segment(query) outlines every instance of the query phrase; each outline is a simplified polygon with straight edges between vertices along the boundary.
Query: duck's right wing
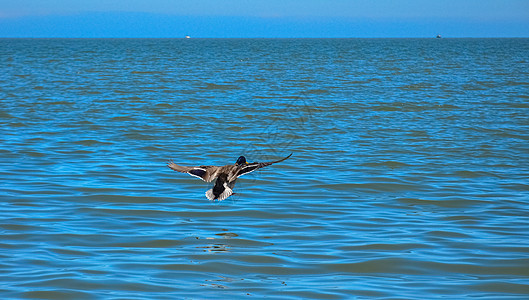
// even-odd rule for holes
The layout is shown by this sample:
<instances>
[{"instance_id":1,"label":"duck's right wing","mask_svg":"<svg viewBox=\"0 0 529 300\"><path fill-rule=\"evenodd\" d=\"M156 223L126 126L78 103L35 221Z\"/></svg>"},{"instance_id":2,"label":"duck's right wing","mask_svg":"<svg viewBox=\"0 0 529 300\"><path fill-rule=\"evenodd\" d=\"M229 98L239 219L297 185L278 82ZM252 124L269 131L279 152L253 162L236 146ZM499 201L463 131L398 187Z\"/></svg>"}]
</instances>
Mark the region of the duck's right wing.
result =
<instances>
[{"instance_id":1,"label":"duck's right wing","mask_svg":"<svg viewBox=\"0 0 529 300\"><path fill-rule=\"evenodd\" d=\"M214 166L200 166L194 167L182 166L178 165L171 161L170 160L167 164L168 167L175 171L186 173L190 175L201 179L207 182L211 182L215 179L217 175L217 171L218 167Z\"/></svg>"},{"instance_id":2,"label":"duck's right wing","mask_svg":"<svg viewBox=\"0 0 529 300\"><path fill-rule=\"evenodd\" d=\"M290 155L282 159L275 161L259 163L260 162L250 163L242 166L242 168L237 172L237 177L239 177L246 174L261 168L277 163L281 162L291 157L292 153Z\"/></svg>"}]
</instances>

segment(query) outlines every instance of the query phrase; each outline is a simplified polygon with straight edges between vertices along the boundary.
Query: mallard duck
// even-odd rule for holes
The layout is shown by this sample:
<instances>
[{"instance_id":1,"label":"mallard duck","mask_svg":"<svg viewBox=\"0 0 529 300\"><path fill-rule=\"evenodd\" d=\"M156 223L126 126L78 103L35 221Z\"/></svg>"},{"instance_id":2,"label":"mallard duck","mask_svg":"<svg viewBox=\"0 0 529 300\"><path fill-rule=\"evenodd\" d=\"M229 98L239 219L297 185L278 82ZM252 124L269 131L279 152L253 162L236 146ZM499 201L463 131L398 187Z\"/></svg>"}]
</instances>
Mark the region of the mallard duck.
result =
<instances>
[{"instance_id":1,"label":"mallard duck","mask_svg":"<svg viewBox=\"0 0 529 300\"><path fill-rule=\"evenodd\" d=\"M206 192L206 197L210 200L224 200L233 194L233 189L237 178L256 170L288 159L292 154L282 159L276 161L259 163L260 162L248 163L244 156L240 156L234 164L222 166L204 166L190 167L178 165L171 161L166 165L171 169L178 172L187 173L192 176L199 178L207 182L210 182L216 179L215 184L211 189Z\"/></svg>"}]
</instances>

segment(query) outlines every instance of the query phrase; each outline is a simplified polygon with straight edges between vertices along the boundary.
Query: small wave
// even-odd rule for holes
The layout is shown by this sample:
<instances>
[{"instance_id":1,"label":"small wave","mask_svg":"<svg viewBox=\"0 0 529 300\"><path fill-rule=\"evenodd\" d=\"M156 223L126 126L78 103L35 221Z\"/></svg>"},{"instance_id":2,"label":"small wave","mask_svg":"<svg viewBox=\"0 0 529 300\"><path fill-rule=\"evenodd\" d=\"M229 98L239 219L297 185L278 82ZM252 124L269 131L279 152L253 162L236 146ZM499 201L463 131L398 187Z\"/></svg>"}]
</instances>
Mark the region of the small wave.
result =
<instances>
[{"instance_id":1,"label":"small wave","mask_svg":"<svg viewBox=\"0 0 529 300\"><path fill-rule=\"evenodd\" d=\"M224 84L220 84L206 83L206 87L202 87L202 89L211 90L233 90L240 89L240 87L236 85Z\"/></svg>"}]
</instances>

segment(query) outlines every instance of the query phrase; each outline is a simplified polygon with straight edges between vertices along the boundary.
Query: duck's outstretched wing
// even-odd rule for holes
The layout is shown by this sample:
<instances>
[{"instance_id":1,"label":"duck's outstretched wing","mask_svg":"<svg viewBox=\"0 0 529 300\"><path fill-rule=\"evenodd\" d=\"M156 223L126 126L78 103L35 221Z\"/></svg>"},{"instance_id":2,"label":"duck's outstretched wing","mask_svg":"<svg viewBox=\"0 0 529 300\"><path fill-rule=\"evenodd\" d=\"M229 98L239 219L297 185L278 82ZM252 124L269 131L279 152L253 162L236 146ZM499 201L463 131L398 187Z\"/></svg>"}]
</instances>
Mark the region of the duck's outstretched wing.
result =
<instances>
[{"instance_id":1,"label":"duck's outstretched wing","mask_svg":"<svg viewBox=\"0 0 529 300\"><path fill-rule=\"evenodd\" d=\"M192 176L199 178L207 182L210 182L216 178L217 172L218 167L214 166L200 166L194 167L182 166L178 165L171 161L167 162L167 166L173 170L178 172L187 173Z\"/></svg>"},{"instance_id":2,"label":"duck's outstretched wing","mask_svg":"<svg viewBox=\"0 0 529 300\"><path fill-rule=\"evenodd\" d=\"M291 157L292 153L290 155L282 159L275 161L258 163L260 162L249 163L245 165L238 171L237 176L238 177L239 177L246 174L261 168L280 162L281 162Z\"/></svg>"}]
</instances>

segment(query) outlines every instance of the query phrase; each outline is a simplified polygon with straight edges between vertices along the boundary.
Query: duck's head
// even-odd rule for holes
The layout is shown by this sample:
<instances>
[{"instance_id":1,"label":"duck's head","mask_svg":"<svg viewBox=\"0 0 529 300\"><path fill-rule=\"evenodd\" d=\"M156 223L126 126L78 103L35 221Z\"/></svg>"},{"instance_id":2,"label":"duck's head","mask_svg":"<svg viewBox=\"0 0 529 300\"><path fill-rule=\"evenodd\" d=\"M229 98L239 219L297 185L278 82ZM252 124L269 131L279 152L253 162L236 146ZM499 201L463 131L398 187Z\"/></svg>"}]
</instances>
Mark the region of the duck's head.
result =
<instances>
[{"instance_id":1,"label":"duck's head","mask_svg":"<svg viewBox=\"0 0 529 300\"><path fill-rule=\"evenodd\" d=\"M236 165L240 165L238 166L242 165L247 164L246 158L243 156L241 156L237 159L236 164Z\"/></svg>"}]
</instances>

